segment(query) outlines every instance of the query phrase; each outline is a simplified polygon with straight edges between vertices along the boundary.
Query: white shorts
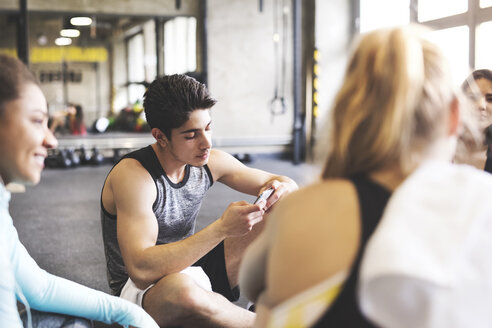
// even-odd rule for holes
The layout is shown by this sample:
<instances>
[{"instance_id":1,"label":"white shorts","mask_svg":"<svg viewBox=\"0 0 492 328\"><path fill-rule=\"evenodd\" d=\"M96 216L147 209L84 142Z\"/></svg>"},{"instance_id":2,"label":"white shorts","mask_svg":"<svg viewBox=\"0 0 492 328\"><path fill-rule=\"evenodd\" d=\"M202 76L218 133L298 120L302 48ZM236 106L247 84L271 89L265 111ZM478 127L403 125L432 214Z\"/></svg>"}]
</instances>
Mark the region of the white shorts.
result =
<instances>
[{"instance_id":1,"label":"white shorts","mask_svg":"<svg viewBox=\"0 0 492 328\"><path fill-rule=\"evenodd\" d=\"M154 284L150 285L146 289L142 290L138 288L129 277L121 292L120 297L142 307L142 302L144 294L151 288L155 285ZM199 286L208 291L212 291L211 283L209 278L200 266L192 266L185 269L180 272L187 275L193 279Z\"/></svg>"}]
</instances>

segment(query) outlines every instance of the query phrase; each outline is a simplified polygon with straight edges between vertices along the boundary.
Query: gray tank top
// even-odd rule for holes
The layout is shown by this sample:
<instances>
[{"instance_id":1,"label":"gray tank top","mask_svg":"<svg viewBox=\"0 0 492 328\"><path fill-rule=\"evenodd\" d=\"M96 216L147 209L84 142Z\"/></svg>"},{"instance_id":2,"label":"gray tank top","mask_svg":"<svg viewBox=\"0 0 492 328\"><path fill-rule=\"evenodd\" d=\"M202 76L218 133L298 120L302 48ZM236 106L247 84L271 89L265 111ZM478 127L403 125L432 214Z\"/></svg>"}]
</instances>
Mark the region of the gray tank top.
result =
<instances>
[{"instance_id":1,"label":"gray tank top","mask_svg":"<svg viewBox=\"0 0 492 328\"><path fill-rule=\"evenodd\" d=\"M143 148L125 155L122 159L131 158L138 160L153 178L157 191L157 195L153 205L153 210L158 223L158 236L156 245L179 241L194 234L196 218L206 191L212 186L213 180L211 173L207 165L200 167L186 166L184 179L176 184L169 180L156 155L151 146ZM117 240L116 227L117 217L107 212L102 203L101 198L101 218L103 238L107 268L107 276L110 287L114 295L119 295L128 278Z\"/></svg>"}]
</instances>

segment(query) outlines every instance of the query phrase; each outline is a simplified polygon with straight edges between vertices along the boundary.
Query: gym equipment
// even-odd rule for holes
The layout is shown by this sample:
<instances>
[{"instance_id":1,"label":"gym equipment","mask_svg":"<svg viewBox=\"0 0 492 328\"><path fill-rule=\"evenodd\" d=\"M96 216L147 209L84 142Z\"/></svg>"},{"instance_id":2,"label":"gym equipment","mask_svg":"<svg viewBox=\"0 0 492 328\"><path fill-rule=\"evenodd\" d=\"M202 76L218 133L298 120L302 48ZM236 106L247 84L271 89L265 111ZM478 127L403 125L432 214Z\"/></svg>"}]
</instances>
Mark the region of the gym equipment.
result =
<instances>
[{"instance_id":1,"label":"gym equipment","mask_svg":"<svg viewBox=\"0 0 492 328\"><path fill-rule=\"evenodd\" d=\"M71 166L78 166L80 163L80 158L78 154L76 153L74 149L67 149L66 152L67 157L69 158L71 162Z\"/></svg>"},{"instance_id":2,"label":"gym equipment","mask_svg":"<svg viewBox=\"0 0 492 328\"><path fill-rule=\"evenodd\" d=\"M67 151L66 149L62 149L59 151L58 158L58 163L60 167L67 168L71 166L72 164L72 162L68 155Z\"/></svg>"},{"instance_id":3,"label":"gym equipment","mask_svg":"<svg viewBox=\"0 0 492 328\"><path fill-rule=\"evenodd\" d=\"M104 159L104 157L95 146L92 150L91 163L94 165L100 165L103 163Z\"/></svg>"},{"instance_id":4,"label":"gym equipment","mask_svg":"<svg viewBox=\"0 0 492 328\"><path fill-rule=\"evenodd\" d=\"M59 166L60 163L59 152L52 149L49 149L48 151L48 155L45 159L44 163L46 167L54 168Z\"/></svg>"},{"instance_id":5,"label":"gym equipment","mask_svg":"<svg viewBox=\"0 0 492 328\"><path fill-rule=\"evenodd\" d=\"M83 146L79 148L80 156L80 163L83 164L89 164L91 161L91 157L89 153L86 150L84 146Z\"/></svg>"},{"instance_id":6,"label":"gym equipment","mask_svg":"<svg viewBox=\"0 0 492 328\"><path fill-rule=\"evenodd\" d=\"M93 131L96 132L101 133L105 132L109 125L110 125L110 121L108 118L104 117L101 117L94 121L93 126Z\"/></svg>"},{"instance_id":7,"label":"gym equipment","mask_svg":"<svg viewBox=\"0 0 492 328\"><path fill-rule=\"evenodd\" d=\"M234 154L233 156L240 161L244 163L250 163L252 162L252 158L250 154L248 153L237 153L239 154Z\"/></svg>"},{"instance_id":8,"label":"gym equipment","mask_svg":"<svg viewBox=\"0 0 492 328\"><path fill-rule=\"evenodd\" d=\"M117 163L121 158L122 157L121 150L122 149L116 148L114 149L113 150L113 163Z\"/></svg>"}]
</instances>

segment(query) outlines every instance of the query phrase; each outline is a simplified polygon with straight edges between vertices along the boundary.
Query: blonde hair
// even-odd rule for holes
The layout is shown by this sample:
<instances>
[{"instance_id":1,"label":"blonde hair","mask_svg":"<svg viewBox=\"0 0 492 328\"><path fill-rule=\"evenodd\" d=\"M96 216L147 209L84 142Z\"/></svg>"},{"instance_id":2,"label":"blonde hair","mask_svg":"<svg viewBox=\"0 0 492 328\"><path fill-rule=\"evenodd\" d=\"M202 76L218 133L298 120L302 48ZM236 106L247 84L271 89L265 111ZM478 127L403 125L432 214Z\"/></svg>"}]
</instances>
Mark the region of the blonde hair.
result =
<instances>
[{"instance_id":1,"label":"blonde hair","mask_svg":"<svg viewBox=\"0 0 492 328\"><path fill-rule=\"evenodd\" d=\"M456 96L456 89L452 84L447 62L437 46L426 39L425 35L428 31L421 26L409 25L409 26L377 30L362 36L349 62L343 84L336 97L332 111L332 125L328 156L323 173L323 178L344 177L368 173L396 165L400 166L403 172L408 172L418 164L420 156L433 141L446 133L450 104Z\"/></svg>"}]
</instances>

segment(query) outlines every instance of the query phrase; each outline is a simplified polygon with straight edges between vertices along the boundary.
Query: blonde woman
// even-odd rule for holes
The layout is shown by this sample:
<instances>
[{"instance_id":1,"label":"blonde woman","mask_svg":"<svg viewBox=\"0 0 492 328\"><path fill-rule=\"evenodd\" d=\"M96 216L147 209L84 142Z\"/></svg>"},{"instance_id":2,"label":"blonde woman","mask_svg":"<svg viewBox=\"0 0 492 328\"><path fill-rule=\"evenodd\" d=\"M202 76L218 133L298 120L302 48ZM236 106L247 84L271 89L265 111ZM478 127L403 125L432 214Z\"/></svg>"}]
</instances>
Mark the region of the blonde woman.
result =
<instances>
[{"instance_id":1,"label":"blonde woman","mask_svg":"<svg viewBox=\"0 0 492 328\"><path fill-rule=\"evenodd\" d=\"M373 327L359 309L356 289L360 264L365 245L378 225L390 196L410 174L428 161L449 162L453 155L460 125L460 111L457 90L453 86L446 60L437 47L426 39L427 29L412 25L374 31L363 36L357 44L347 68L343 84L336 97L331 114L332 129L327 148L328 154L321 181L290 195L274 210L263 234L248 250L240 270L240 285L246 296L257 303L257 326L322 327Z\"/></svg>"}]
</instances>

